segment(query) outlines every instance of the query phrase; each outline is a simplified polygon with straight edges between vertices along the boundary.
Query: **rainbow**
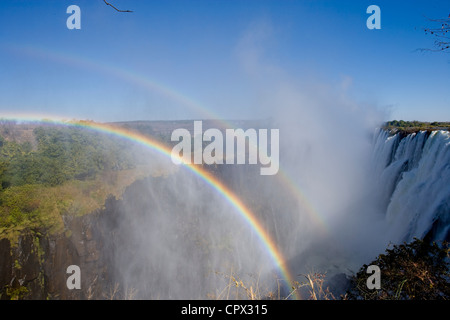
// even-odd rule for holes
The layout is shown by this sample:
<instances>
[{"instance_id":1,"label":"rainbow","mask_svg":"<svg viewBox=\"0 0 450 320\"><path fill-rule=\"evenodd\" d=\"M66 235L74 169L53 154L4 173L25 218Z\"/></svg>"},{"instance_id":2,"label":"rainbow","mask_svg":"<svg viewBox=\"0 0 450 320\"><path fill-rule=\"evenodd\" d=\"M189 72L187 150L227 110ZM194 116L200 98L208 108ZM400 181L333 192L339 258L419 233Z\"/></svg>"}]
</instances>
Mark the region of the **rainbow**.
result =
<instances>
[{"instance_id":1,"label":"rainbow","mask_svg":"<svg viewBox=\"0 0 450 320\"><path fill-rule=\"evenodd\" d=\"M63 64L82 68L115 77L159 94L192 110L200 114L206 119L221 119L218 115L213 113L207 108L200 103L175 90L164 84L132 71L102 62L92 60L85 57L82 58L73 54L51 51L46 48L35 46L14 45L10 44L4 48L14 53L29 56L35 58L52 61ZM327 229L325 221L321 215L306 197L298 184L280 167L279 174L277 175L290 194L297 199L304 209L320 232L325 233ZM229 122L224 120L214 120L226 128L234 128ZM63 117L58 118L63 119Z\"/></svg>"},{"instance_id":2,"label":"rainbow","mask_svg":"<svg viewBox=\"0 0 450 320\"><path fill-rule=\"evenodd\" d=\"M95 61L85 57L81 58L75 55L66 53L61 53L36 46L32 46L14 45L10 44L4 48L17 56L17 54L54 62L95 72L126 81L155 93L192 110L200 116L207 118L217 119L218 117L213 113L196 101L162 83L142 75L117 66L105 63L101 61Z\"/></svg>"},{"instance_id":3,"label":"rainbow","mask_svg":"<svg viewBox=\"0 0 450 320\"><path fill-rule=\"evenodd\" d=\"M183 163L183 167L202 179L208 185L225 199L240 215L256 234L276 267L279 269L284 279L290 287L294 283L292 275L281 252L277 247L276 243L266 231L255 215L242 201L236 194L215 177L199 166L187 164ZM60 117L38 116L22 115L14 117L10 116L1 118L2 120L15 121L22 123L33 122L47 123L51 124L60 125L81 127L89 129L129 140L144 147L155 151L163 156L171 158L173 150L148 136L116 126L89 121L67 121ZM294 294L297 299L301 299L297 289Z\"/></svg>"},{"instance_id":4,"label":"rainbow","mask_svg":"<svg viewBox=\"0 0 450 320\"><path fill-rule=\"evenodd\" d=\"M277 176L282 182L282 185L299 203L308 215L312 222L314 223L315 229L318 232L322 235L325 235L327 231L325 219L321 215L314 207L311 202L306 197L304 193L297 184L287 173L281 166Z\"/></svg>"},{"instance_id":5,"label":"rainbow","mask_svg":"<svg viewBox=\"0 0 450 320\"><path fill-rule=\"evenodd\" d=\"M116 65L112 65L85 57L81 57L71 53L61 52L34 45L27 45L9 44L1 47L15 54L54 62L84 69L120 79L156 93L168 99L192 110L206 119L221 119L218 115L213 113L199 102L160 82L143 75ZM255 230L266 247L278 267L284 265L284 259L278 252L273 242L263 230L252 212L246 208L241 200L229 190L219 181L197 167L186 165L187 169L199 176L232 204ZM319 232L326 233L326 223L322 216L305 196L298 183L294 181L288 173L281 166L277 176L285 190L297 199L303 210L310 218ZM97 123L84 123L83 126L129 139L156 151L166 156L170 156L171 151L166 147L151 139L119 128ZM50 119L68 125L66 117L51 115L31 115L27 113L19 115L2 112L5 117L13 120L24 121L43 121L37 119ZM224 120L214 120L226 128L233 128L234 126ZM288 270L284 270L285 278L288 283L292 283Z\"/></svg>"}]
</instances>

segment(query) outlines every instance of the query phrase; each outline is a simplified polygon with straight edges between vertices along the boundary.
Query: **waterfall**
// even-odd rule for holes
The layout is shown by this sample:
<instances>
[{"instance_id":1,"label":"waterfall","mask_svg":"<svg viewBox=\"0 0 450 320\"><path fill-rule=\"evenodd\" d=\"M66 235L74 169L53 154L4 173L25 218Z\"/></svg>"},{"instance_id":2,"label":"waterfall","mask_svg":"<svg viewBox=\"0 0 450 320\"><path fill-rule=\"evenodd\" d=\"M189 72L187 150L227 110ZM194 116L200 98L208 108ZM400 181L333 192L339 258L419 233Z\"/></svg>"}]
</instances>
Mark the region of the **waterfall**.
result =
<instances>
[{"instance_id":1,"label":"waterfall","mask_svg":"<svg viewBox=\"0 0 450 320\"><path fill-rule=\"evenodd\" d=\"M377 193L379 209L385 212L385 217L388 227L387 234L390 241L396 242L411 241L414 237L421 238L426 237L431 240L450 240L450 133L446 131L421 131L416 133L406 134L399 133L393 134L385 130L378 129L374 137L373 166L374 188Z\"/></svg>"}]
</instances>

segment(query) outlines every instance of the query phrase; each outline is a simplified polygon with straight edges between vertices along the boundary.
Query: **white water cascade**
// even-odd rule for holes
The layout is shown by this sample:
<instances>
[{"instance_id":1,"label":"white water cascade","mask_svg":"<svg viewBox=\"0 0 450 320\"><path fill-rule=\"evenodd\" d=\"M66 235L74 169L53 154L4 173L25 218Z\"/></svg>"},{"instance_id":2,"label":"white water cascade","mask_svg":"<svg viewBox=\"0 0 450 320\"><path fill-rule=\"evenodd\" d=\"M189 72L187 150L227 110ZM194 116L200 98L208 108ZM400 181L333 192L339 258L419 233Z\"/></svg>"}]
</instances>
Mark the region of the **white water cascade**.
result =
<instances>
[{"instance_id":1,"label":"white water cascade","mask_svg":"<svg viewBox=\"0 0 450 320\"><path fill-rule=\"evenodd\" d=\"M411 242L414 237L421 238L426 237L431 240L450 240L450 133L446 131L421 131L416 133L406 134L397 133L393 135L385 130L379 130L375 133L373 160L375 190L377 190L379 209L386 213L385 219L388 227L387 233L390 242Z\"/></svg>"}]
</instances>

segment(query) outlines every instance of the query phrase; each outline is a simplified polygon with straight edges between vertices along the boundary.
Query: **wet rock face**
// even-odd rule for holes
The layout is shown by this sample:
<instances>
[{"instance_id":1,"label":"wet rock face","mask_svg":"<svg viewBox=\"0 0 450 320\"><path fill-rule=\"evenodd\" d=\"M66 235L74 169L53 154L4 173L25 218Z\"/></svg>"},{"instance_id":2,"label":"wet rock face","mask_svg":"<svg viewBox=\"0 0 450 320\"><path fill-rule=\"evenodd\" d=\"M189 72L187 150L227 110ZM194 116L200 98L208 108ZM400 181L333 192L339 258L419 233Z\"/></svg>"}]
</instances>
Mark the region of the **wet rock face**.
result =
<instances>
[{"instance_id":1,"label":"wet rock face","mask_svg":"<svg viewBox=\"0 0 450 320\"><path fill-rule=\"evenodd\" d=\"M106 210L81 217L65 218L65 232L57 235L42 235L29 231L20 236L17 244L11 244L9 240L5 239L0 240L0 299L109 299L108 293L114 285L109 266L112 258L110 253L106 253L104 247L111 237L111 230L107 231L107 227L111 226L112 216ZM80 267L81 289L68 289L67 280L72 273L67 273L67 268L71 265L76 265Z\"/></svg>"},{"instance_id":2,"label":"wet rock face","mask_svg":"<svg viewBox=\"0 0 450 320\"><path fill-rule=\"evenodd\" d=\"M1 258L0 273L0 277L1 299L16 299L25 297L26 295L37 300L42 298L42 291L38 288L41 282L40 279L41 275L40 268L38 244L32 236L28 235L19 238L17 245L12 246L8 240L4 239L0 240L0 254Z\"/></svg>"},{"instance_id":3,"label":"wet rock face","mask_svg":"<svg viewBox=\"0 0 450 320\"><path fill-rule=\"evenodd\" d=\"M5 286L9 284L13 277L12 269L13 265L12 255L10 253L10 244L9 240L5 239L1 239L0 242L0 288L2 288L2 293L3 293Z\"/></svg>"}]
</instances>

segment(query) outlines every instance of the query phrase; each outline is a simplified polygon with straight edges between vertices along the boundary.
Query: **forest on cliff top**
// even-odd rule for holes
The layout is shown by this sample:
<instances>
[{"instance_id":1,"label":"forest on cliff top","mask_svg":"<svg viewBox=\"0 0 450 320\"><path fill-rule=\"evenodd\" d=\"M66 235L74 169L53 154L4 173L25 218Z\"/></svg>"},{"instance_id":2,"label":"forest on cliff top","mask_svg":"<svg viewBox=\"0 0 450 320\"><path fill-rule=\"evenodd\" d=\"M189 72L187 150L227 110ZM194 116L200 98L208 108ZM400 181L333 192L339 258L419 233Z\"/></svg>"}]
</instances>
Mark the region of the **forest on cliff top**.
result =
<instances>
[{"instance_id":1,"label":"forest on cliff top","mask_svg":"<svg viewBox=\"0 0 450 320\"><path fill-rule=\"evenodd\" d=\"M12 124L4 122L0 126L0 238L6 238L14 243L23 232L30 232L41 235L65 232L63 217L69 215L78 216L90 213L103 207L107 198L112 195L119 199L126 188L138 179L150 176L148 166L135 155L136 151L129 142L77 126ZM412 243L393 247L375 259L372 263L383 266L384 270L390 270L389 276L383 278L383 290L367 292L365 284L369 275L365 272L367 265L363 266L352 280L353 287L344 298L355 299L448 299L449 268L448 263L449 251L448 244L431 244L421 240ZM390 130L431 130L450 126L450 123L428 123L397 121L389 121L384 127ZM311 297L326 299L333 298L321 287L324 283L322 275L318 274L307 278L312 285ZM314 288L320 288L320 292L313 292Z\"/></svg>"}]
</instances>

